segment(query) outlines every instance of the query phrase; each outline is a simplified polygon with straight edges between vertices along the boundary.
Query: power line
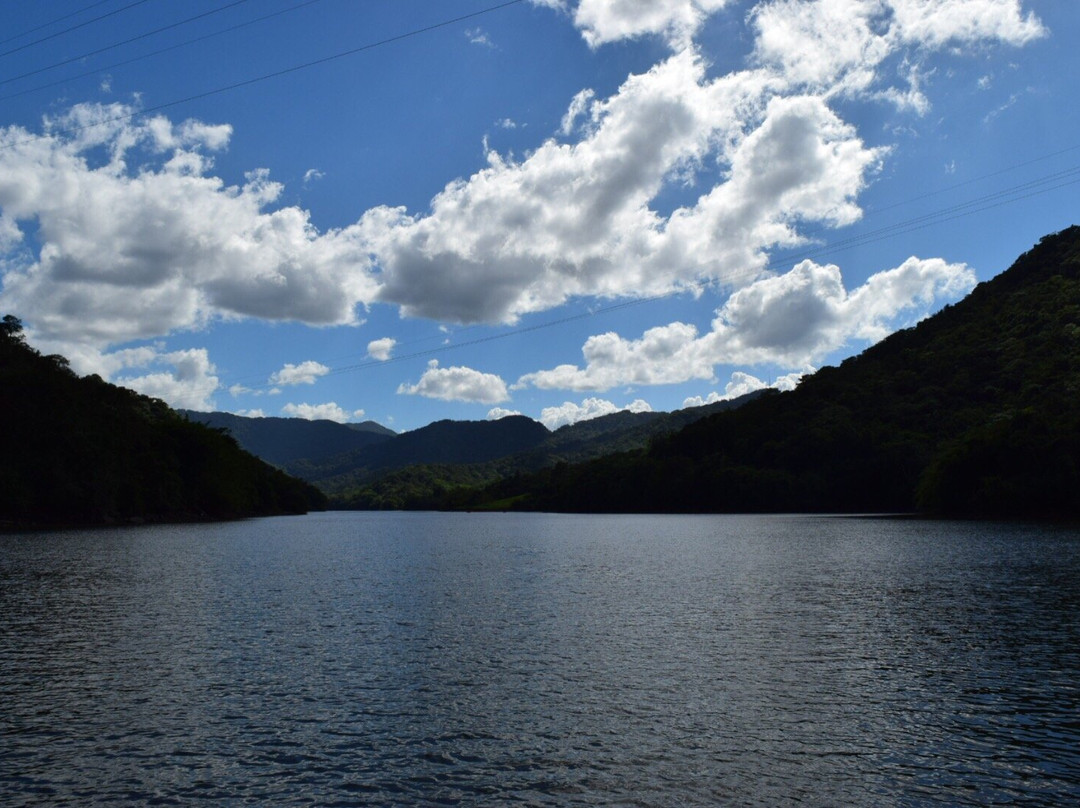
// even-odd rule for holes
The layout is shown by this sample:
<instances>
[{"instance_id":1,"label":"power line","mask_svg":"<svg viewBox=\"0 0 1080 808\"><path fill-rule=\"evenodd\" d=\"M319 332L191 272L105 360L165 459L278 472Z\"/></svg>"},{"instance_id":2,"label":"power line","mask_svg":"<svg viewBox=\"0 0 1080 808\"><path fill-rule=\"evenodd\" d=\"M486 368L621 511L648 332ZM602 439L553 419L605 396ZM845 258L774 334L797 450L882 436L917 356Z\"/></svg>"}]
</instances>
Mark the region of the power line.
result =
<instances>
[{"instance_id":1,"label":"power line","mask_svg":"<svg viewBox=\"0 0 1080 808\"><path fill-rule=\"evenodd\" d=\"M46 28L58 23L76 16L111 1L112 0L98 0L98 1L80 9L18 33L0 41L0 45L6 44L22 37Z\"/></svg>"},{"instance_id":2,"label":"power line","mask_svg":"<svg viewBox=\"0 0 1080 808\"><path fill-rule=\"evenodd\" d=\"M1062 187L1080 181L1080 166L1075 166L1026 182L1022 183L917 217L886 226L802 252L794 256L788 255L769 264L768 269L775 269L777 265L812 258L823 253L831 253L849 249L896 235L900 235L931 225L961 217L970 213L975 213ZM1052 186L1039 190L1039 186ZM1011 200L1004 197L1016 197Z\"/></svg>"},{"instance_id":3,"label":"power line","mask_svg":"<svg viewBox=\"0 0 1080 808\"><path fill-rule=\"evenodd\" d=\"M13 49L0 53L0 57L2 57L22 51L33 46L53 39L75 30L83 28L101 20L114 16L127 10L151 1L149 0L138 0L120 8L70 27L33 41Z\"/></svg>"},{"instance_id":4,"label":"power line","mask_svg":"<svg viewBox=\"0 0 1080 808\"><path fill-rule=\"evenodd\" d=\"M1080 182L1080 167L1073 167L1029 182L1020 184L927 214L823 245L796 255L787 255L771 260L764 267L731 274L722 282L729 283L805 259L847 250L1026 199ZM524 0L509 0L480 10L308 62L99 122L56 131L69 134L104 124L126 120L296 72L409 38L518 4ZM611 305L537 324L395 357L334 368L330 376L427 356L541 330L670 297L674 293L668 292ZM984 175L881 208L879 212L933 196L1075 150L1079 144ZM91 72L97 72L121 66L240 28L312 4L320 0L309 1L256 19ZM37 71L0 82L7 83L164 31L241 4L247 0L236 0L225 6ZM0 55L4 56L149 1L139 0L117 10ZM45 88L40 87L3 97L8 98ZM13 143L0 148L7 148L21 144Z\"/></svg>"},{"instance_id":5,"label":"power line","mask_svg":"<svg viewBox=\"0 0 1080 808\"><path fill-rule=\"evenodd\" d=\"M284 14L293 12L322 1L323 0L306 0L296 5L286 8L209 33L193 38L131 58L31 88L26 89L0 97L0 102L54 87L82 78L122 67L216 37L265 21Z\"/></svg>"},{"instance_id":6,"label":"power line","mask_svg":"<svg viewBox=\"0 0 1080 808\"><path fill-rule=\"evenodd\" d=\"M774 259L761 268L753 268L729 274L721 281L726 284L753 277L764 271L774 271L782 266L876 242L1016 202L1068 186L1080 183L1080 165L1053 174L978 197L965 202L868 232L859 236L829 243L797 255ZM638 298L539 323L468 340L392 357L333 368L325 375L332 376L413 360L551 328L573 322L666 299L679 292L666 292L660 294ZM254 385L255 390L270 388L273 384ZM244 376L239 381L254 376Z\"/></svg>"},{"instance_id":7,"label":"power line","mask_svg":"<svg viewBox=\"0 0 1080 808\"><path fill-rule=\"evenodd\" d=\"M249 0L234 0L226 5L187 18L103 47L68 58L62 61L15 76L0 81L0 85L6 84L46 72L65 65L129 44L222 12L247 2Z\"/></svg>"},{"instance_id":8,"label":"power line","mask_svg":"<svg viewBox=\"0 0 1080 808\"><path fill-rule=\"evenodd\" d=\"M328 56L217 88L153 106L148 108L83 125L56 130L56 134L73 134L95 127L130 120L140 115L145 115L183 104L213 96L297 72L390 44L408 39L522 3L525 0L508 0L483 9L416 29ZM32 138L3 145L0 149L7 149L33 142Z\"/></svg>"},{"instance_id":9,"label":"power line","mask_svg":"<svg viewBox=\"0 0 1080 808\"><path fill-rule=\"evenodd\" d=\"M869 212L879 213L935 196L954 190L1040 162L1075 151L1080 148L1080 144L1075 144L1065 148L1049 153L988 173L977 176L964 181L931 191L881 207L868 209Z\"/></svg>"}]
</instances>

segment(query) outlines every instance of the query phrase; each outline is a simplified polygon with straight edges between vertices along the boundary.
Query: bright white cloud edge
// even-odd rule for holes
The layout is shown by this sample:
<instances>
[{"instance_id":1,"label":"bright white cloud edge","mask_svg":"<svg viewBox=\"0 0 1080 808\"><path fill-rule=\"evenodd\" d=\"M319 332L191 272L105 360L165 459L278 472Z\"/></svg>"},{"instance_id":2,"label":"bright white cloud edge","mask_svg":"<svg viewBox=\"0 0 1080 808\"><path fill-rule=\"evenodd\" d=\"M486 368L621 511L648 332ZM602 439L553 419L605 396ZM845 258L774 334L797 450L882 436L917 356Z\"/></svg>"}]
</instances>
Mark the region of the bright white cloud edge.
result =
<instances>
[{"instance_id":1,"label":"bright white cloud edge","mask_svg":"<svg viewBox=\"0 0 1080 808\"><path fill-rule=\"evenodd\" d=\"M759 280L733 294L717 312L710 331L700 336L695 325L679 322L648 329L639 339L626 339L613 332L592 336L583 344L583 366L567 364L523 375L514 386L601 392L617 386L675 384L697 379L712 380L717 365L774 365L793 370L805 370L854 339L875 343L903 323L898 318L917 321L933 306L960 296L974 287L975 275L966 265L912 257L896 268L874 274L851 293L844 288L839 267L803 261L787 273Z\"/></svg>"},{"instance_id":2,"label":"bright white cloud edge","mask_svg":"<svg viewBox=\"0 0 1080 808\"><path fill-rule=\"evenodd\" d=\"M349 411L341 407L335 401L319 404L298 403L300 404L288 403L281 408L282 415L309 420L328 420L340 423L346 423L359 420L365 415L365 411L361 409Z\"/></svg>"},{"instance_id":3,"label":"bright white cloud edge","mask_svg":"<svg viewBox=\"0 0 1080 808\"><path fill-rule=\"evenodd\" d=\"M273 385L289 386L301 384L314 384L316 379L329 373L331 368L313 360L307 360L296 365L286 363L281 370L277 371L270 376L269 383Z\"/></svg>"},{"instance_id":4,"label":"bright white cloud edge","mask_svg":"<svg viewBox=\"0 0 1080 808\"><path fill-rule=\"evenodd\" d=\"M402 383L397 390L398 394L414 395L447 401L452 401L489 404L497 404L508 400L509 396L506 383L498 376L462 366L440 368L437 360L432 359L424 373L416 384Z\"/></svg>"}]
</instances>

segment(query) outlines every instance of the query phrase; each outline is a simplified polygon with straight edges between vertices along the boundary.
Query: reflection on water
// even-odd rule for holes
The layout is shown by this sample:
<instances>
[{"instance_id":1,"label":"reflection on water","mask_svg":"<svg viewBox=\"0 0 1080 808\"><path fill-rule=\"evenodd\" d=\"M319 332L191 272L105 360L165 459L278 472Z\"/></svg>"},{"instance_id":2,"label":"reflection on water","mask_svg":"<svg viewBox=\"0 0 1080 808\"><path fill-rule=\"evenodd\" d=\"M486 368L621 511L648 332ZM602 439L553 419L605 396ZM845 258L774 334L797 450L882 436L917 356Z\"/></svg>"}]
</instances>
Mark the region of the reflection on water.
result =
<instances>
[{"instance_id":1,"label":"reflection on water","mask_svg":"<svg viewBox=\"0 0 1080 808\"><path fill-rule=\"evenodd\" d=\"M522 802L537 805L898 805L1073 804L1080 796L1080 532L1065 529L802 517L661 517L331 513L236 523L0 537L0 803L13 806L98 803L308 805Z\"/></svg>"}]
</instances>

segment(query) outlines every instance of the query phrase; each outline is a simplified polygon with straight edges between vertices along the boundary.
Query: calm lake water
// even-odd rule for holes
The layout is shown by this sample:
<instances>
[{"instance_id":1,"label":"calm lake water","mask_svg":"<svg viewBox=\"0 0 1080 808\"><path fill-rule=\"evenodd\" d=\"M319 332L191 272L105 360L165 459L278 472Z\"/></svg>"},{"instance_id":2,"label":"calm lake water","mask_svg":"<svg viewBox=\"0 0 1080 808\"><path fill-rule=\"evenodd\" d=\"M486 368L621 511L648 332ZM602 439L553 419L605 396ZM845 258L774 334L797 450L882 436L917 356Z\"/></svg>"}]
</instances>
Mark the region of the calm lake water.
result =
<instances>
[{"instance_id":1,"label":"calm lake water","mask_svg":"<svg viewBox=\"0 0 1080 808\"><path fill-rule=\"evenodd\" d=\"M485 515L329 513L240 523L0 536L0 805L171 805L788 805L1067 805L1080 800L1080 531L1062 528L806 517Z\"/></svg>"}]
</instances>

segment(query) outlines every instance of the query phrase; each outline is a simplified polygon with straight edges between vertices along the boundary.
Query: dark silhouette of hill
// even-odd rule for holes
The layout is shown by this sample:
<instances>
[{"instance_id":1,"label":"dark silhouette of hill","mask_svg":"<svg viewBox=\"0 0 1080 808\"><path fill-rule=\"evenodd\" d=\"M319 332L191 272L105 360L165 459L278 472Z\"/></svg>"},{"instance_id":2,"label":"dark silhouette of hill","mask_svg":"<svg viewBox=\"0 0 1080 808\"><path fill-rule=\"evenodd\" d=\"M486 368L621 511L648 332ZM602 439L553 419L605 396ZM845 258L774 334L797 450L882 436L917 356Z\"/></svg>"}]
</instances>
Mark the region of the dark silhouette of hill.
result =
<instances>
[{"instance_id":1,"label":"dark silhouette of hill","mask_svg":"<svg viewBox=\"0 0 1080 808\"><path fill-rule=\"evenodd\" d=\"M543 425L524 416L512 416L492 421L463 421L441 420L398 436L393 440L372 448L367 453L367 467L377 469L423 463L479 463L527 449L543 441L550 434Z\"/></svg>"},{"instance_id":2,"label":"dark silhouette of hill","mask_svg":"<svg viewBox=\"0 0 1080 808\"><path fill-rule=\"evenodd\" d=\"M424 509L447 506L449 496L459 489L481 486L560 463L582 461L621 451L645 447L652 438L678 429L711 413L739 406L759 395L753 393L736 399L668 413L623 411L561 427L553 432L522 416L513 416L494 423L510 421L527 431L519 449L511 442L499 441L487 448L486 453L491 459L484 461L469 460L464 453L452 451L443 452L440 460L422 459L416 454L398 456L393 463L375 467L359 465L357 456L346 458L340 468L323 467L321 475L309 477L341 507L381 509ZM438 434L453 434L469 422L446 421ZM362 459L368 452L363 451L357 455ZM470 437L479 438L475 431Z\"/></svg>"},{"instance_id":3,"label":"dark silhouette of hill","mask_svg":"<svg viewBox=\"0 0 1080 808\"><path fill-rule=\"evenodd\" d=\"M611 455L589 463L559 466L495 484L471 499L459 497L447 505L514 507L545 510L654 512L709 511L901 512L918 510L945 515L1000 517L1080 517L1080 227L1046 237L1006 271L914 328L900 331L837 367L821 369L789 393L769 393L736 410L715 414L653 442L649 450Z\"/></svg>"},{"instance_id":4,"label":"dark silhouette of hill","mask_svg":"<svg viewBox=\"0 0 1080 808\"><path fill-rule=\"evenodd\" d=\"M293 472L328 491L364 484L393 470L416 465L447 465L452 466L484 463L537 446L550 434L544 425L523 416L513 416L493 421L463 421L441 420L415 430L403 433L383 442L339 455L323 462L300 461L289 466Z\"/></svg>"},{"instance_id":5,"label":"dark silhouette of hill","mask_svg":"<svg viewBox=\"0 0 1080 808\"><path fill-rule=\"evenodd\" d=\"M576 462L618 452L645 447L653 438L676 431L711 414L737 408L760 396L762 392L758 391L732 399L701 406L666 412L635 413L623 411L562 427L554 431L542 447L544 454L542 465L546 466L561 462Z\"/></svg>"},{"instance_id":6,"label":"dark silhouette of hill","mask_svg":"<svg viewBox=\"0 0 1080 808\"><path fill-rule=\"evenodd\" d=\"M241 416L223 412L202 412L179 410L188 419L218 429L225 429L243 449L274 465L286 469L298 461L318 463L346 452L377 444L394 437L396 433L372 421L349 424L341 424L333 421L270 417L257 418Z\"/></svg>"},{"instance_id":7,"label":"dark silhouette of hill","mask_svg":"<svg viewBox=\"0 0 1080 808\"><path fill-rule=\"evenodd\" d=\"M6 432L0 446L0 523L7 527L106 524L127 521L171 521L226 518L300 512L325 506L325 498L316 489L271 467L242 449L228 436L178 415L162 402L107 383L96 376L80 378L71 371L64 356L42 356L24 342L20 321L8 314L0 328L0 416Z\"/></svg>"}]
</instances>

